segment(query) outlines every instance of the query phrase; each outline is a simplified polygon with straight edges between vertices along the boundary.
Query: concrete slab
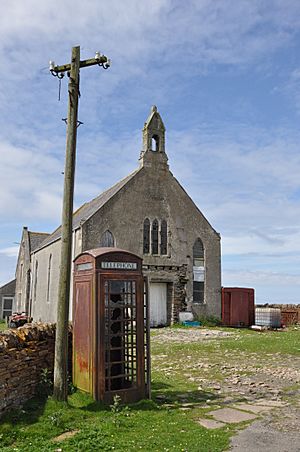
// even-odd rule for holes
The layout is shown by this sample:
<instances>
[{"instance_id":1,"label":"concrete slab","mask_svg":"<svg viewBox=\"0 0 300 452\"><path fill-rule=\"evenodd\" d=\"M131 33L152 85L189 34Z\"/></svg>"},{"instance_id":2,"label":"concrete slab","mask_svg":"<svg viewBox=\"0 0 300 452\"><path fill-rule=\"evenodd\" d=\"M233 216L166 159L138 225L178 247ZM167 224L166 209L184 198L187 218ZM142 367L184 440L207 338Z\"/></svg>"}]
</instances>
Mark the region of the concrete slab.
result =
<instances>
[{"instance_id":1,"label":"concrete slab","mask_svg":"<svg viewBox=\"0 0 300 452\"><path fill-rule=\"evenodd\" d=\"M287 403L279 400L273 400L263 399L259 399L261 400L257 400L255 404L257 405L261 405L269 407L283 407L287 405Z\"/></svg>"},{"instance_id":2,"label":"concrete slab","mask_svg":"<svg viewBox=\"0 0 300 452\"><path fill-rule=\"evenodd\" d=\"M206 419L202 418L197 420L197 422L202 426L208 429L213 429L222 428L227 424L225 424L221 422L209 419Z\"/></svg>"},{"instance_id":3,"label":"concrete slab","mask_svg":"<svg viewBox=\"0 0 300 452\"><path fill-rule=\"evenodd\" d=\"M240 409L238 410L248 411L255 414L263 413L269 411L273 409L274 407L261 405L242 403L240 403L238 404L233 405L233 408Z\"/></svg>"},{"instance_id":4,"label":"concrete slab","mask_svg":"<svg viewBox=\"0 0 300 452\"><path fill-rule=\"evenodd\" d=\"M215 418L215 420L227 423L238 423L250 420L253 420L257 418L254 414L248 413L231 408L222 408L224 409L215 410L207 413Z\"/></svg>"}]
</instances>

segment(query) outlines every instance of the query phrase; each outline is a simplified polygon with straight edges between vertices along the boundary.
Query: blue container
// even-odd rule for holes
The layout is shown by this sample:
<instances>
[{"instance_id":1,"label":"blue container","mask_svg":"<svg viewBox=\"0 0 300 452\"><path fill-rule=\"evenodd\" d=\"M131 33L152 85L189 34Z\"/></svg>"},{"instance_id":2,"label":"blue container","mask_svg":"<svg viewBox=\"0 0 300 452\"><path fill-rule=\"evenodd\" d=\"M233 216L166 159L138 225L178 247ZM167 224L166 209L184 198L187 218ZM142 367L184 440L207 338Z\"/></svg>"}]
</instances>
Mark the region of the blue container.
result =
<instances>
[{"instance_id":1,"label":"blue container","mask_svg":"<svg viewBox=\"0 0 300 452\"><path fill-rule=\"evenodd\" d=\"M197 327L201 326L201 323L198 321L184 321L183 320L182 325L190 327Z\"/></svg>"}]
</instances>

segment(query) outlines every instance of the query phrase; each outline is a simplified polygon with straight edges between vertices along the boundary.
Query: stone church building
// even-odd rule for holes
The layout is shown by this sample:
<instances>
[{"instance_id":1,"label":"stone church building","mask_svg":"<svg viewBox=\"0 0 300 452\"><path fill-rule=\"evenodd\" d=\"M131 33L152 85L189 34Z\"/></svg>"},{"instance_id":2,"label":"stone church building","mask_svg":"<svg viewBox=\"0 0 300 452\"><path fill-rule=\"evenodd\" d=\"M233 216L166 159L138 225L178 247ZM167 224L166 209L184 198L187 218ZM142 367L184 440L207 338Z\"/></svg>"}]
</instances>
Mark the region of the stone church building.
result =
<instances>
[{"instance_id":1,"label":"stone church building","mask_svg":"<svg viewBox=\"0 0 300 452\"><path fill-rule=\"evenodd\" d=\"M116 247L130 251L143 258L143 272L149 281L151 325L156 326L170 324L178 320L178 313L183 310L192 310L195 314L221 316L221 287L220 236L213 228L170 171L165 146L165 127L156 107L153 106L143 129L143 146L139 160L139 168L94 199L82 205L73 215L73 258L83 251L104 246ZM16 273L19 305L19 309L27 309L35 320L55 322L58 290L61 238L61 227L51 234L37 237L38 245L30 249L26 231L22 240Z\"/></svg>"}]
</instances>

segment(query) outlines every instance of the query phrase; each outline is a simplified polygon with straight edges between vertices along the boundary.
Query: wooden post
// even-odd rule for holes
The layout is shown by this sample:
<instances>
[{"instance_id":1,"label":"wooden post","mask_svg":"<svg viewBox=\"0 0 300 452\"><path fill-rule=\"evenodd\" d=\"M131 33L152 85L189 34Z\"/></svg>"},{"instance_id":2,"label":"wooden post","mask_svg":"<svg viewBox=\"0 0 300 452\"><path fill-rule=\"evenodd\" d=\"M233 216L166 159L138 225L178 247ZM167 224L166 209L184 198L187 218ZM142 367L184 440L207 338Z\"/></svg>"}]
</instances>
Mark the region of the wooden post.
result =
<instances>
[{"instance_id":1,"label":"wooden post","mask_svg":"<svg viewBox=\"0 0 300 452\"><path fill-rule=\"evenodd\" d=\"M53 395L56 400L62 401L66 401L68 391L67 382L68 342L69 296L70 298L70 282L72 259L72 228L73 206L74 182L76 148L77 126L79 87L80 47L72 47L72 54L68 90L69 94L67 132L64 180L64 186L62 218L61 254L57 314L55 350L54 375L54 388Z\"/></svg>"}]
</instances>

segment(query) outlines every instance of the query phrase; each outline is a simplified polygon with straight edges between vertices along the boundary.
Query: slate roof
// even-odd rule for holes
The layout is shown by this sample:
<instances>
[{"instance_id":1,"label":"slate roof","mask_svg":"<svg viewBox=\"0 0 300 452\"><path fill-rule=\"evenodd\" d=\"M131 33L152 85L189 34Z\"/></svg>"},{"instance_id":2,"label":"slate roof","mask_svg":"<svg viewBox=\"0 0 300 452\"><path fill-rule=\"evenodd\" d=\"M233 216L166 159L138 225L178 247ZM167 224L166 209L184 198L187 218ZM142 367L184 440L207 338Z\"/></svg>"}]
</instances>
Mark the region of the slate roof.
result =
<instances>
[{"instance_id":1,"label":"slate roof","mask_svg":"<svg viewBox=\"0 0 300 452\"><path fill-rule=\"evenodd\" d=\"M16 279L13 280L7 283L0 287L0 294L3 295L10 295L15 293Z\"/></svg>"},{"instance_id":2,"label":"slate roof","mask_svg":"<svg viewBox=\"0 0 300 452\"><path fill-rule=\"evenodd\" d=\"M30 246L30 252L32 252L36 250L41 244L50 234L48 233L42 233L38 232L28 231Z\"/></svg>"},{"instance_id":3,"label":"slate roof","mask_svg":"<svg viewBox=\"0 0 300 452\"><path fill-rule=\"evenodd\" d=\"M73 230L77 229L81 223L85 221L91 217L103 206L118 192L141 170L139 168L120 181L110 188L102 193L98 196L89 202L85 203L73 213ZM57 240L61 238L61 225L56 230L45 239L36 250L40 249Z\"/></svg>"}]
</instances>

